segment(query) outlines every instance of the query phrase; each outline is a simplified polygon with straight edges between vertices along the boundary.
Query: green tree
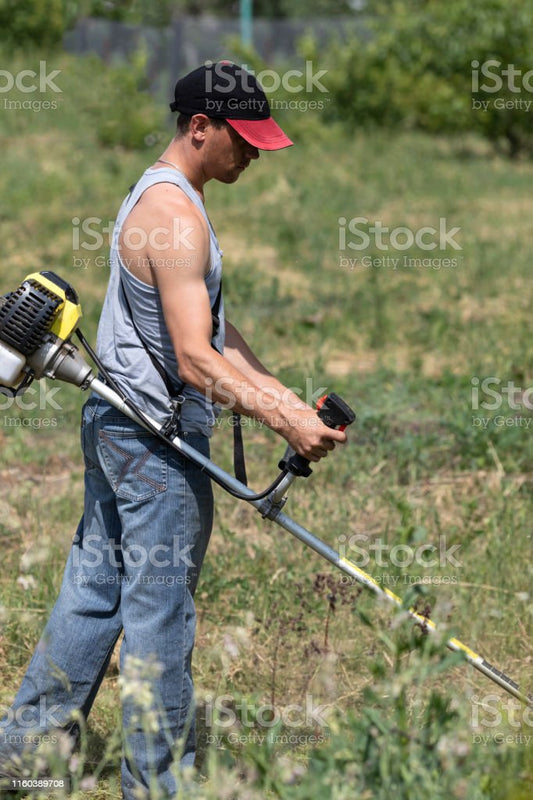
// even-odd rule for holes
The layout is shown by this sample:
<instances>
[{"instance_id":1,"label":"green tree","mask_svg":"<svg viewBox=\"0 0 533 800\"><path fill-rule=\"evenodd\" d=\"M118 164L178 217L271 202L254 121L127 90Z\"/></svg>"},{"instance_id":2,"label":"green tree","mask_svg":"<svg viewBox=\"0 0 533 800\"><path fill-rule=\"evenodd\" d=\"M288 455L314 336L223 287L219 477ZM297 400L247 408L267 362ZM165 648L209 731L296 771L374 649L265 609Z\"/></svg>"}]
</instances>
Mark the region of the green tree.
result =
<instances>
[{"instance_id":1,"label":"green tree","mask_svg":"<svg viewBox=\"0 0 533 800\"><path fill-rule=\"evenodd\" d=\"M365 34L345 44L336 43L325 56L315 47L308 47L308 56L331 65L329 80L334 115L351 126L372 125L412 127L437 132L479 131L497 146L504 146L511 157L533 150L530 116L525 109L527 101L533 98L533 92L517 78L515 86L510 84L504 72L511 64L522 76L533 67L533 56L530 33L533 27L533 0L488 0L474 4L469 0L393 0L393 2L374 2L369 9L372 13L365 22Z\"/></svg>"},{"instance_id":2,"label":"green tree","mask_svg":"<svg viewBox=\"0 0 533 800\"><path fill-rule=\"evenodd\" d=\"M11 48L20 47L36 44L46 47L57 46L61 41L66 25L73 10L73 4L60 0L0 0L0 41Z\"/></svg>"},{"instance_id":3,"label":"green tree","mask_svg":"<svg viewBox=\"0 0 533 800\"><path fill-rule=\"evenodd\" d=\"M99 17L136 24L143 24L157 26L165 26L171 21L173 13L180 8L180 0L90 0L89 7L85 9L84 14L95 17Z\"/></svg>"},{"instance_id":4,"label":"green tree","mask_svg":"<svg viewBox=\"0 0 533 800\"><path fill-rule=\"evenodd\" d=\"M150 24L167 24L174 14L178 13L195 15L212 14L219 16L236 17L239 12L239 0L91 0L90 15L135 22L142 22ZM349 0L253 0L253 16L265 18L275 18L329 16L352 13L352 6Z\"/></svg>"}]
</instances>

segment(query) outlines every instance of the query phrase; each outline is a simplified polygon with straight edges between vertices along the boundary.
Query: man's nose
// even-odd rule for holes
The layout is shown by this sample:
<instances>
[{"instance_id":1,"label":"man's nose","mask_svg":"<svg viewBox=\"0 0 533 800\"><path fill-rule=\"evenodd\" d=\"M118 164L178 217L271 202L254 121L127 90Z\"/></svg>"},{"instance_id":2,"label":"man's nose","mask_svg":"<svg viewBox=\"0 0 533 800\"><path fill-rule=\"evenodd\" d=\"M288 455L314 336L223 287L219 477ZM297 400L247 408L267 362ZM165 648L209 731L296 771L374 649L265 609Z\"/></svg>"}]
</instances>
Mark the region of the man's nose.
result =
<instances>
[{"instance_id":1,"label":"man's nose","mask_svg":"<svg viewBox=\"0 0 533 800\"><path fill-rule=\"evenodd\" d=\"M259 158L260 154L258 148L255 147L251 145L248 145L247 152L247 156L251 159L255 160Z\"/></svg>"}]
</instances>

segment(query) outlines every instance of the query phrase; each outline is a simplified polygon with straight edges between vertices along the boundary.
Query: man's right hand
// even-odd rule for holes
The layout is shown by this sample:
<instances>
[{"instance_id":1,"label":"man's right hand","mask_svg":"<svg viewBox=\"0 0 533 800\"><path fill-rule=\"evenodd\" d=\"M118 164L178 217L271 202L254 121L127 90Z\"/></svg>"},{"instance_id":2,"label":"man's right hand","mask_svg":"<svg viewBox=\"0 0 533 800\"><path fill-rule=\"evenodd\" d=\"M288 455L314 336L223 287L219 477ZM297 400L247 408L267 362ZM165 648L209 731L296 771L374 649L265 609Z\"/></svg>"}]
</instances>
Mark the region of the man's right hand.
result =
<instances>
[{"instance_id":1,"label":"man's right hand","mask_svg":"<svg viewBox=\"0 0 533 800\"><path fill-rule=\"evenodd\" d=\"M321 420L316 411L310 408L299 408L287 407L278 421L276 417L270 426L286 439L289 445L300 455L310 461L315 462L326 456L335 446L346 442L347 436L345 432L328 427Z\"/></svg>"}]
</instances>

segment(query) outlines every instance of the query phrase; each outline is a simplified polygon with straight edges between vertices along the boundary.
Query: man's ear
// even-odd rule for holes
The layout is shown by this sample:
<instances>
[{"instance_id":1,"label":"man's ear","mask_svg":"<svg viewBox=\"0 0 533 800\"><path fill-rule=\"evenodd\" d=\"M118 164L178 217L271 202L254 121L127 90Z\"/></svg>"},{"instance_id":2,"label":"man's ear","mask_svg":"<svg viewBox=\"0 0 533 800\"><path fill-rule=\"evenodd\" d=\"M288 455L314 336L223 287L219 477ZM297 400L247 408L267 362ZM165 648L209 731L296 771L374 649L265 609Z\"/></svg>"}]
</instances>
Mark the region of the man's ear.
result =
<instances>
[{"instance_id":1,"label":"man's ear","mask_svg":"<svg viewBox=\"0 0 533 800\"><path fill-rule=\"evenodd\" d=\"M210 119L204 114L199 113L192 116L190 123L190 130L193 140L197 142L202 142L205 138L206 132L210 124Z\"/></svg>"}]
</instances>

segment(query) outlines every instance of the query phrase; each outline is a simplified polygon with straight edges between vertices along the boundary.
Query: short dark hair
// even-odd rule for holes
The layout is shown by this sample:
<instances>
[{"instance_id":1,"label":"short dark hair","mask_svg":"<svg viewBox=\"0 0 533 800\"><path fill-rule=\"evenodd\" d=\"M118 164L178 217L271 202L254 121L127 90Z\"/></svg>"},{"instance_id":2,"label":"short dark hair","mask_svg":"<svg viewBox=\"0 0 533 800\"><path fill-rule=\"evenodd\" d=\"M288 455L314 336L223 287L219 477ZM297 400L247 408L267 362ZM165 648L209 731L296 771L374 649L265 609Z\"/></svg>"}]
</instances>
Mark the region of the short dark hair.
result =
<instances>
[{"instance_id":1,"label":"short dark hair","mask_svg":"<svg viewBox=\"0 0 533 800\"><path fill-rule=\"evenodd\" d=\"M187 114L179 113L177 119L177 134L178 138L182 137L186 134L189 129L190 123L192 116ZM211 122L215 128L221 128L227 126L226 120L224 119L209 117Z\"/></svg>"}]
</instances>

